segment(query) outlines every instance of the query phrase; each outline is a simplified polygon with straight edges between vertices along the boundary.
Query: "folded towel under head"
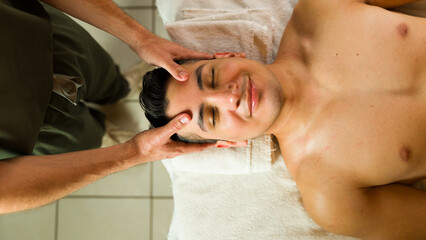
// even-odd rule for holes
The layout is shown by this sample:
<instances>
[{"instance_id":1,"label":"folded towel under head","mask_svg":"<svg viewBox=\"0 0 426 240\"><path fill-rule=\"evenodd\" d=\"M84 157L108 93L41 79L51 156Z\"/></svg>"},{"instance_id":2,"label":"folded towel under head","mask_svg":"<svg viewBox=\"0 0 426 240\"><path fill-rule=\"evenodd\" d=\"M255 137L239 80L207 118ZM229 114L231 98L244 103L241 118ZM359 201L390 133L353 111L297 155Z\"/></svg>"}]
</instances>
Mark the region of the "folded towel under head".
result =
<instances>
[{"instance_id":1,"label":"folded towel under head","mask_svg":"<svg viewBox=\"0 0 426 240\"><path fill-rule=\"evenodd\" d=\"M202 11L214 9L214 10L221 9L230 10L253 9L267 9L274 18L281 18L280 22L285 24L281 27L283 29L290 16L295 5L297 4L298 0L261 0L263 1L255 0L196 0L198 1L190 0L157 0L156 3L162 19L164 23L174 22L182 20L187 18L184 11L187 9L198 9Z\"/></svg>"},{"instance_id":2,"label":"folded towel under head","mask_svg":"<svg viewBox=\"0 0 426 240\"><path fill-rule=\"evenodd\" d=\"M167 22L166 27L173 41L174 41L186 47L202 51L212 52L245 52L248 58L265 63L272 63L276 55L280 42L283 30L292 13L289 1L281 1L273 6L267 3L266 7L238 9L222 9L192 8L188 7L181 10L178 21Z\"/></svg>"},{"instance_id":3,"label":"folded towel under head","mask_svg":"<svg viewBox=\"0 0 426 240\"><path fill-rule=\"evenodd\" d=\"M168 160L162 160L169 172L181 172L205 174L247 174L252 173L267 172L271 170L271 164L273 157L274 144L270 135L262 135L264 136L249 140L247 146L240 148L218 149L210 149L203 152L189 154L181 156Z\"/></svg>"},{"instance_id":4,"label":"folded towel under head","mask_svg":"<svg viewBox=\"0 0 426 240\"><path fill-rule=\"evenodd\" d=\"M274 58L273 43L275 30L275 23L266 10L258 9L228 11L222 10L202 10L188 9L183 11L185 16L192 16L187 20L180 21L166 24L167 29L173 41L189 48L211 52L242 52L246 53L247 58L270 64ZM196 17L203 14L213 14L208 16Z\"/></svg>"}]
</instances>

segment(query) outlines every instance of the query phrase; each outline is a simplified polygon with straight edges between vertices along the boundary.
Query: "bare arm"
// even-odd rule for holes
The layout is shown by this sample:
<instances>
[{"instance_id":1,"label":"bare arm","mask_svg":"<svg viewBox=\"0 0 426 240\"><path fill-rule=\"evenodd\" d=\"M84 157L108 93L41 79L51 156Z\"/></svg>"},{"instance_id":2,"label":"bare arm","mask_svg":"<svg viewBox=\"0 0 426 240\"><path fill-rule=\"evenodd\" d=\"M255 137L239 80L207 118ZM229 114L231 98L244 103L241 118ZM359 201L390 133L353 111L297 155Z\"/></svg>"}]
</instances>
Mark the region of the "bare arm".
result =
<instances>
[{"instance_id":1,"label":"bare arm","mask_svg":"<svg viewBox=\"0 0 426 240\"><path fill-rule=\"evenodd\" d=\"M164 127L142 132L124 144L117 145L112 147L47 156L23 156L0 161L0 214L23 210L43 205L56 200L84 186L112 173L120 171L139 164L176 156L182 154L201 150L214 145L210 144L187 144L171 141L169 137L187 125L179 121L184 115L180 115Z\"/></svg>"},{"instance_id":2,"label":"bare arm","mask_svg":"<svg viewBox=\"0 0 426 240\"><path fill-rule=\"evenodd\" d=\"M212 58L212 55L205 53L193 51L182 47L165 39L159 37L149 31L124 12L111 0L41 0L54 7L113 35L122 40L144 60L147 62L164 68L172 74L174 78L184 80L188 78L188 73L181 67L172 60L177 59L185 59L189 58L196 59L205 59Z\"/></svg>"},{"instance_id":3,"label":"bare arm","mask_svg":"<svg viewBox=\"0 0 426 240\"><path fill-rule=\"evenodd\" d=\"M419 190L406 186L398 184L390 184L390 185L360 189L349 191L336 191L333 193L329 193L318 201L312 201L313 199L308 200L305 204L309 212L317 223L327 230L339 234L353 236L364 239L422 239L426 234L426 191Z\"/></svg>"}]
</instances>

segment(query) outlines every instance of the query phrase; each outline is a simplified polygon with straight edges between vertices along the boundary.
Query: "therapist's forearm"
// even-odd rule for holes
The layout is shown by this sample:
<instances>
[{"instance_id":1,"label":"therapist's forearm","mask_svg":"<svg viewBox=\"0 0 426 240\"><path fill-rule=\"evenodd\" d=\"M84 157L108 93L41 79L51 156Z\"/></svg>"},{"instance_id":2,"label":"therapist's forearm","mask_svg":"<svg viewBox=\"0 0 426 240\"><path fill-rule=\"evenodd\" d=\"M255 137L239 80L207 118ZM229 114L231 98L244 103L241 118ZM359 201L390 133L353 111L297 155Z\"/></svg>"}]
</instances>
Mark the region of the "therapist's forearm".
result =
<instances>
[{"instance_id":1,"label":"therapist's forearm","mask_svg":"<svg viewBox=\"0 0 426 240\"><path fill-rule=\"evenodd\" d=\"M111 147L53 155L35 156L22 156L0 161L0 213L8 213L27 209L43 205L56 200L78 189L103 177L139 164L175 157L183 154L197 152L215 146L215 144L186 144L182 142L173 142L170 137L182 129L192 120L188 114L179 114L165 126L141 132L137 134L131 139L124 143Z\"/></svg>"},{"instance_id":2,"label":"therapist's forearm","mask_svg":"<svg viewBox=\"0 0 426 240\"><path fill-rule=\"evenodd\" d=\"M119 8L112 0L41 0L44 2L72 16L90 24L111 34L120 39L134 49L137 48L141 39L153 34Z\"/></svg>"},{"instance_id":3,"label":"therapist's forearm","mask_svg":"<svg viewBox=\"0 0 426 240\"><path fill-rule=\"evenodd\" d=\"M55 155L33 156L22 156L6 160L0 161L0 213L6 213L18 211L40 206L56 200L86 185L112 173L126 169L140 163L135 157L136 156L134 146L128 143L126 143L107 148L96 149Z\"/></svg>"}]
</instances>

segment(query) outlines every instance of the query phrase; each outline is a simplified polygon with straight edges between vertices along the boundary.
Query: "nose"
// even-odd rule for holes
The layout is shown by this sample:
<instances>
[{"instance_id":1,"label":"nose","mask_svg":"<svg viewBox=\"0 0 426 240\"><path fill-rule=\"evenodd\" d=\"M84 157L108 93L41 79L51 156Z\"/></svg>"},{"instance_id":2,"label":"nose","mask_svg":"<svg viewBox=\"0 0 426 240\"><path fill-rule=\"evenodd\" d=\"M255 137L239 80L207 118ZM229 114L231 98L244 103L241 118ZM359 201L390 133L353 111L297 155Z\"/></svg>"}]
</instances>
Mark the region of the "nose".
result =
<instances>
[{"instance_id":1,"label":"nose","mask_svg":"<svg viewBox=\"0 0 426 240\"><path fill-rule=\"evenodd\" d=\"M240 104L241 95L240 90L238 84L234 82L229 82L223 89L219 89L216 91L214 91L207 96L209 102L210 102L216 106L225 108L231 110L237 110Z\"/></svg>"}]
</instances>

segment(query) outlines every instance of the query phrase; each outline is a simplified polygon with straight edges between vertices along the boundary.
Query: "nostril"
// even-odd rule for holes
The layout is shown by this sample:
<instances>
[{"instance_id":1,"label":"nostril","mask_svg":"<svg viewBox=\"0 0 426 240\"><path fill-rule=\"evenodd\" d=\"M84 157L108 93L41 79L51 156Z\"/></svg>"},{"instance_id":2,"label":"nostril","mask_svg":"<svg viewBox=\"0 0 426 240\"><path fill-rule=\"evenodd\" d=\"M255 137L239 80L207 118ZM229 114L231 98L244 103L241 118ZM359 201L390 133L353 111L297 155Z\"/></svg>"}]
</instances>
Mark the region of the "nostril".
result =
<instances>
[{"instance_id":1,"label":"nostril","mask_svg":"<svg viewBox=\"0 0 426 240\"><path fill-rule=\"evenodd\" d=\"M240 100L239 99L236 103L236 107L238 108L240 104Z\"/></svg>"}]
</instances>

